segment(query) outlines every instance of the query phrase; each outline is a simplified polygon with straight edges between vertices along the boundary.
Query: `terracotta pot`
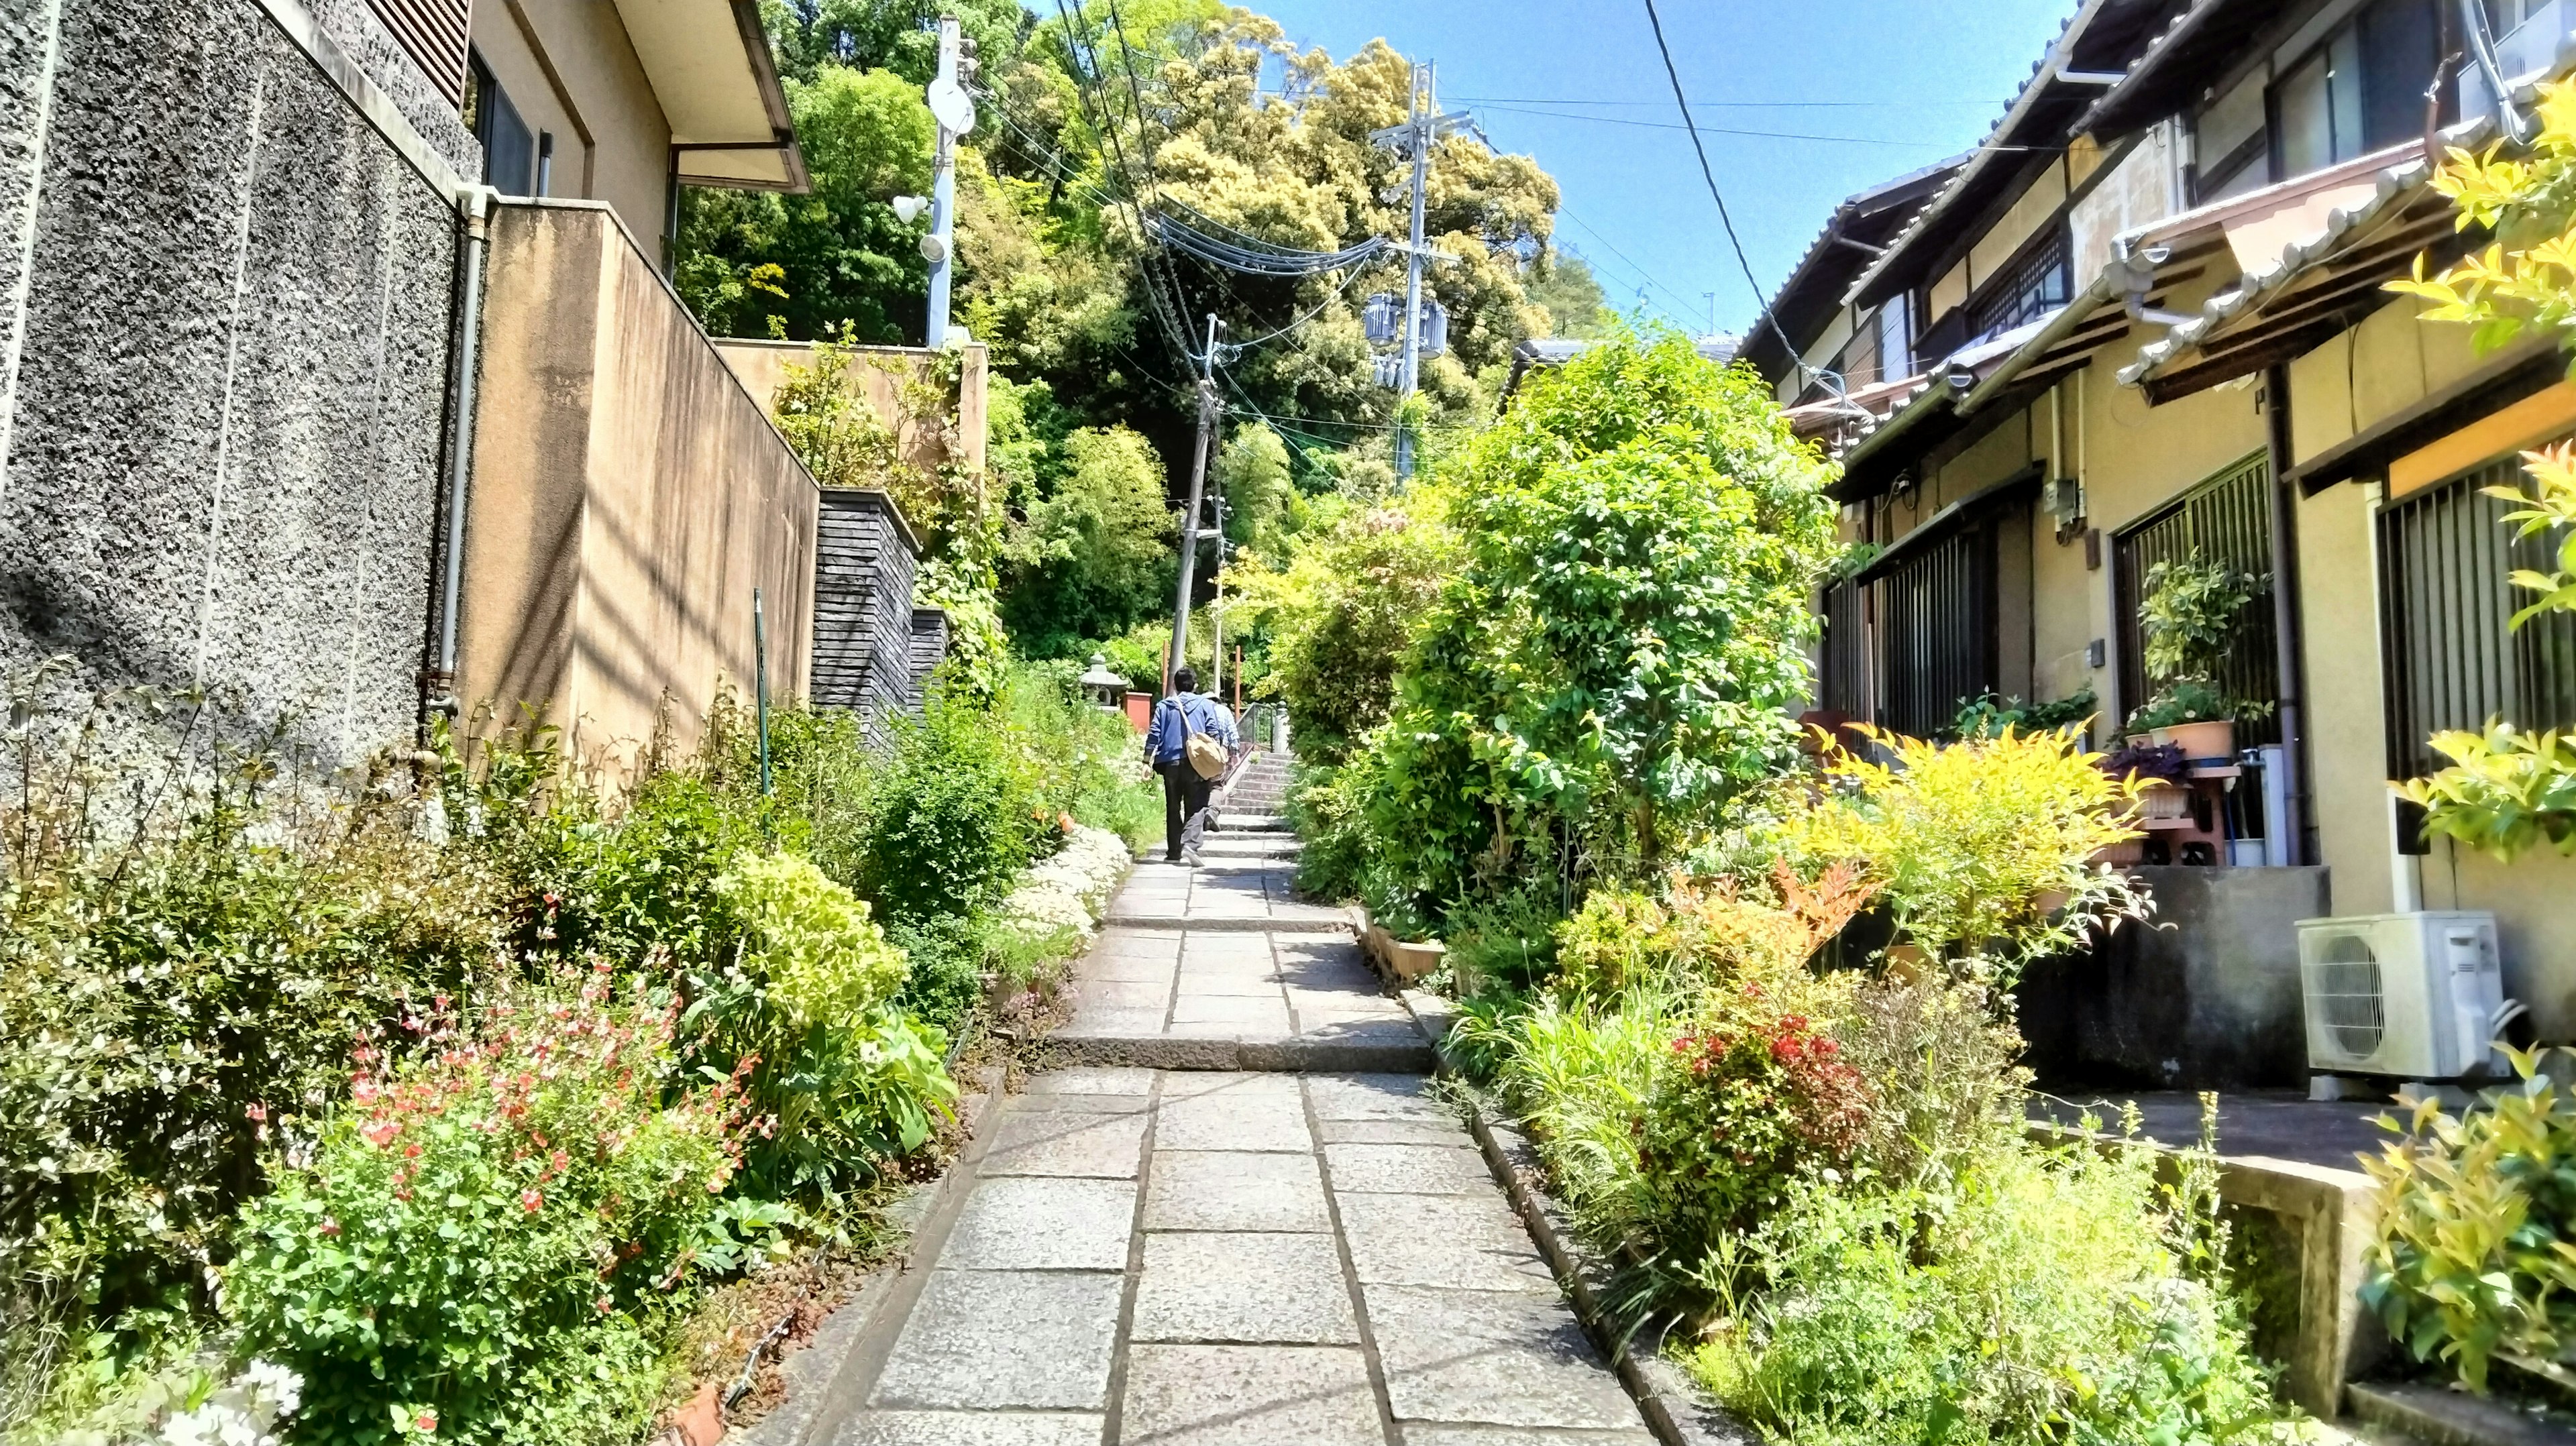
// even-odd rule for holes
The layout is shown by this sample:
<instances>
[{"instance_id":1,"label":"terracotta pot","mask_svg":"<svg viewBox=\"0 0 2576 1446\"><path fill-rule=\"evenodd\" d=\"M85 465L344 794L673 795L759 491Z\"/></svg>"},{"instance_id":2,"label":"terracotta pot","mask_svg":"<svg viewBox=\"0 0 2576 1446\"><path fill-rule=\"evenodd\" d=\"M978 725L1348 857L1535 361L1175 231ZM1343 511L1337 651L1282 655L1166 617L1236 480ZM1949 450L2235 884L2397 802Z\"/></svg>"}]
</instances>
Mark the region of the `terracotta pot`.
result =
<instances>
[{"instance_id":1,"label":"terracotta pot","mask_svg":"<svg viewBox=\"0 0 2576 1446\"><path fill-rule=\"evenodd\" d=\"M2168 736L2164 740L2182 748L2186 759L2197 761L2213 759L2231 759L2234 754L2234 725L2232 721L2221 721L2178 724L2160 732Z\"/></svg>"}]
</instances>

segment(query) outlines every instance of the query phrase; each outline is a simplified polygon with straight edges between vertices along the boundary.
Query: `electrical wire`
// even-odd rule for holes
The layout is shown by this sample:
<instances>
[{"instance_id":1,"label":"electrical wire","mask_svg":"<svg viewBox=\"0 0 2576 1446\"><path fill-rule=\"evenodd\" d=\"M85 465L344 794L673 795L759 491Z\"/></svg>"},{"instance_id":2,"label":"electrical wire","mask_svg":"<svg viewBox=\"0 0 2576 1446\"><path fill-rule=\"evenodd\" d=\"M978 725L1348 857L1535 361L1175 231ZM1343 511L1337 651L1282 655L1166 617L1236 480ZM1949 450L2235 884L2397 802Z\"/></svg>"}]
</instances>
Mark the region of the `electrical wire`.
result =
<instances>
[{"instance_id":1,"label":"electrical wire","mask_svg":"<svg viewBox=\"0 0 2576 1446\"><path fill-rule=\"evenodd\" d=\"M1663 291L1666 295L1687 308L1689 304L1645 267L1621 250L1608 237L1571 210L1560 205L1557 215L1574 222L1628 266L1644 284L1639 290L1651 288ZM1688 312L1678 313L1666 311L1666 319L1678 322L1680 317Z\"/></svg>"},{"instance_id":2,"label":"electrical wire","mask_svg":"<svg viewBox=\"0 0 2576 1446\"><path fill-rule=\"evenodd\" d=\"M1207 236L1159 212L1146 213L1153 237L1167 246L1205 262L1242 273L1276 277L1296 277L1318 274L1366 261L1388 248L1386 238L1375 238L1334 253L1274 251L1265 253L1231 245Z\"/></svg>"},{"instance_id":3,"label":"electrical wire","mask_svg":"<svg viewBox=\"0 0 2576 1446\"><path fill-rule=\"evenodd\" d=\"M1128 194L1127 205L1137 227L1140 241L1149 247L1138 265L1150 305L1176 354L1190 361L1197 362L1199 357L1178 317L1186 313L1186 296L1175 277L1170 280L1174 295L1167 299L1162 291L1166 280L1155 272L1154 254L1141 207L1134 199L1135 187L1112 111L1094 92L1100 62L1087 34L1077 29L1064 0L1055 0L1069 48L1074 51L1077 89L1087 118L1096 107L1100 117L1095 124L1110 149L1103 161L1113 161Z\"/></svg>"},{"instance_id":4,"label":"electrical wire","mask_svg":"<svg viewBox=\"0 0 2576 1446\"><path fill-rule=\"evenodd\" d=\"M1768 322L1790 360L1801 374L1802 382L1814 373L1775 316L1768 297L1755 277L1715 177L1696 123L1691 114L1687 96L1661 24L1655 0L1642 0L1678 106L1690 135L1702 174L1720 216L1722 225L1743 275L1761 311L1760 320Z\"/></svg>"},{"instance_id":5,"label":"electrical wire","mask_svg":"<svg viewBox=\"0 0 2576 1446\"><path fill-rule=\"evenodd\" d=\"M1704 109L1925 109L1945 107L1993 108L1992 100L1909 101L1702 101L1698 104ZM1665 101L1652 100L1575 97L1488 97L1454 96L1459 103L1469 105L1535 105L1646 106L1660 107Z\"/></svg>"},{"instance_id":6,"label":"electrical wire","mask_svg":"<svg viewBox=\"0 0 2576 1446\"><path fill-rule=\"evenodd\" d=\"M1228 361L1238 357L1245 351L1283 336L1318 315L1341 298L1366 270L1365 266L1354 266L1347 277L1321 301L1274 331L1245 341L1224 343L1219 349L1219 361Z\"/></svg>"}]
</instances>

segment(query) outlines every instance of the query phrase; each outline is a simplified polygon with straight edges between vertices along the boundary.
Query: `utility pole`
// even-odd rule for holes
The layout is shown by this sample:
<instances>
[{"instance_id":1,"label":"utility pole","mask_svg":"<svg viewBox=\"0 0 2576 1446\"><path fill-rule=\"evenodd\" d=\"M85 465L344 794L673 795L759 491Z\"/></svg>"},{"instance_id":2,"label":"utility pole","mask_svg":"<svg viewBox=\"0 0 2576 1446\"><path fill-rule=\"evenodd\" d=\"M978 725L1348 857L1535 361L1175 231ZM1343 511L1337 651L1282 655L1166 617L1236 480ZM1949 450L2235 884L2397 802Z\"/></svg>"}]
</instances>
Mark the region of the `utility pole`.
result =
<instances>
[{"instance_id":1,"label":"utility pole","mask_svg":"<svg viewBox=\"0 0 2576 1446\"><path fill-rule=\"evenodd\" d=\"M931 229L921 242L921 252L929 262L926 344L934 352L943 346L948 326L953 252L953 196L957 139L973 129L975 111L961 74L972 63L964 60L961 24L955 15L942 15L939 22L938 72L928 91L929 106L938 124Z\"/></svg>"},{"instance_id":2,"label":"utility pole","mask_svg":"<svg viewBox=\"0 0 2576 1446\"><path fill-rule=\"evenodd\" d=\"M1181 529L1181 546L1173 638L1165 669L1165 692L1169 692L1173 672L1186 663L1186 644L1205 482L1218 412L1212 365L1219 319L1211 312L1207 318L1207 340L1199 386L1199 421L1191 481Z\"/></svg>"},{"instance_id":3,"label":"utility pole","mask_svg":"<svg viewBox=\"0 0 2576 1446\"><path fill-rule=\"evenodd\" d=\"M1437 76L1433 62L1416 62L1411 68L1408 128L1412 163L1410 225L1402 359L1399 389L1395 466L1399 479L1409 479L1414 469L1414 445L1410 426L1403 418L1403 409L1418 388L1421 334L1421 287L1424 256L1427 178L1436 107L1431 103Z\"/></svg>"}]
</instances>

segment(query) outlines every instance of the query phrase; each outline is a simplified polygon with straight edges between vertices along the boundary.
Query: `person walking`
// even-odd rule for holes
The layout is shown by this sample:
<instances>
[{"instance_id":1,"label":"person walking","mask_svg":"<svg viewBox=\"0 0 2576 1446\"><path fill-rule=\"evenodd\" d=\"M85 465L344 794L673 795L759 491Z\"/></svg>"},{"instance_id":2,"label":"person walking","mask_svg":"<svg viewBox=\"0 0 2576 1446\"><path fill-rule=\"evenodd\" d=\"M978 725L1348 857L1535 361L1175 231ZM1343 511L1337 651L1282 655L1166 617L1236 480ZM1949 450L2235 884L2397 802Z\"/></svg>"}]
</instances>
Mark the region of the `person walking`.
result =
<instances>
[{"instance_id":1,"label":"person walking","mask_svg":"<svg viewBox=\"0 0 2576 1446\"><path fill-rule=\"evenodd\" d=\"M1159 702L1146 738L1146 762L1162 776L1166 806L1167 861L1198 867L1213 791L1223 762L1216 763L1217 774L1202 772L1200 763L1191 757L1194 737L1205 736L1222 750L1221 759L1231 759L1237 744L1236 726L1227 710L1211 698L1198 694L1195 670L1184 665L1173 673L1173 692ZM1203 746L1200 751L1204 758L1210 751Z\"/></svg>"}]
</instances>

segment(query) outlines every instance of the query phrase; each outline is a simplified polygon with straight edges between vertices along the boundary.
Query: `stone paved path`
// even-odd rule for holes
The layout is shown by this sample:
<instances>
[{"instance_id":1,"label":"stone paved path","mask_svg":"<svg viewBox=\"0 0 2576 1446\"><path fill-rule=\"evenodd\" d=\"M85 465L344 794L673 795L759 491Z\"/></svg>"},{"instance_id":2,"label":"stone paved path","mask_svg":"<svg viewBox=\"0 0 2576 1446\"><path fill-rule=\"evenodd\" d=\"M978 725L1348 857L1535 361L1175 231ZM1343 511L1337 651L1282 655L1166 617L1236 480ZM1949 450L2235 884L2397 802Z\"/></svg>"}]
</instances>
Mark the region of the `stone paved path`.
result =
<instances>
[{"instance_id":1,"label":"stone paved path","mask_svg":"<svg viewBox=\"0 0 2576 1446\"><path fill-rule=\"evenodd\" d=\"M1650 1446L1640 1411L1585 1334L1457 1112L1431 1094L1432 1050L1363 963L1343 916L1287 897L1294 839L1242 820L1210 842L1211 870L1141 866L1110 909L1113 922L1076 970L1077 1012L1048 1044L1069 1066L1038 1074L990 1116L915 1238L912 1268L877 1304L799 1442L829 1446Z\"/></svg>"},{"instance_id":2,"label":"stone paved path","mask_svg":"<svg viewBox=\"0 0 2576 1446\"><path fill-rule=\"evenodd\" d=\"M1138 1443L1262 1446L1647 1446L1636 1406L1591 1346L1453 1111L1429 1097L1423 1075L1268 1074L1077 1067L1038 1076L996 1116L954 1219L931 1221L921 1242L938 1253L870 1380L839 1385L856 1404L830 1436L836 1446L1057 1446Z\"/></svg>"}]
</instances>

